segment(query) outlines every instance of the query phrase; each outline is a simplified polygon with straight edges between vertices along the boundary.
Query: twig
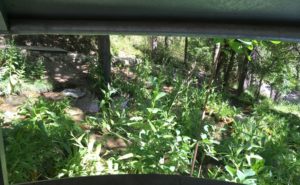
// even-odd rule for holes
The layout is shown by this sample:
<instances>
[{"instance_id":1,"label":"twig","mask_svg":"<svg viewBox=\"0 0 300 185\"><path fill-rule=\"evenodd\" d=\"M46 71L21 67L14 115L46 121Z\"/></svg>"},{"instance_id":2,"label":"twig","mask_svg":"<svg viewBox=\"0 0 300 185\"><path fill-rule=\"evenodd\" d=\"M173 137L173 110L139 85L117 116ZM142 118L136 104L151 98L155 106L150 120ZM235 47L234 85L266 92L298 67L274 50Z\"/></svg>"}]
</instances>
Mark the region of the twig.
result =
<instances>
[{"instance_id":1,"label":"twig","mask_svg":"<svg viewBox=\"0 0 300 185\"><path fill-rule=\"evenodd\" d=\"M205 155L203 155L199 168L198 175L198 179L200 177L202 172L202 168L203 162L205 158Z\"/></svg>"},{"instance_id":2,"label":"twig","mask_svg":"<svg viewBox=\"0 0 300 185\"><path fill-rule=\"evenodd\" d=\"M200 124L202 123L202 122L205 118L205 109L208 102L209 95L211 94L212 89L211 87L213 83L214 78L216 74L216 70L218 63L218 61L220 53L220 48L221 44L219 43L218 42L215 46L214 51L214 57L212 62L212 66L213 66L209 83L207 89L208 87L208 92L206 94L205 100L201 111L202 114ZM190 176L193 176L195 166L196 158L197 160L197 155L199 147L198 140L195 146L194 154L192 162L191 171Z\"/></svg>"}]
</instances>

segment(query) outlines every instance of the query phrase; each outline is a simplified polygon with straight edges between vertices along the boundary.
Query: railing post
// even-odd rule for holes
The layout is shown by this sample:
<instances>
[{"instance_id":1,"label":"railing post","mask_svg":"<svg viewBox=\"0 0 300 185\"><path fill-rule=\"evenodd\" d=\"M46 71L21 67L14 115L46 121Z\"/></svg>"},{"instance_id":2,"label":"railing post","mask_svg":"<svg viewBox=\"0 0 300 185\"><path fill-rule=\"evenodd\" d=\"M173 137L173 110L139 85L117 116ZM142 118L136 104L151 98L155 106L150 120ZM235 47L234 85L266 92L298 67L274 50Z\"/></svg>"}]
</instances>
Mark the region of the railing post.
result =
<instances>
[{"instance_id":1,"label":"railing post","mask_svg":"<svg viewBox=\"0 0 300 185\"><path fill-rule=\"evenodd\" d=\"M2 129L0 126L0 185L8 185L7 171L6 166L6 162L4 146L2 131Z\"/></svg>"}]
</instances>

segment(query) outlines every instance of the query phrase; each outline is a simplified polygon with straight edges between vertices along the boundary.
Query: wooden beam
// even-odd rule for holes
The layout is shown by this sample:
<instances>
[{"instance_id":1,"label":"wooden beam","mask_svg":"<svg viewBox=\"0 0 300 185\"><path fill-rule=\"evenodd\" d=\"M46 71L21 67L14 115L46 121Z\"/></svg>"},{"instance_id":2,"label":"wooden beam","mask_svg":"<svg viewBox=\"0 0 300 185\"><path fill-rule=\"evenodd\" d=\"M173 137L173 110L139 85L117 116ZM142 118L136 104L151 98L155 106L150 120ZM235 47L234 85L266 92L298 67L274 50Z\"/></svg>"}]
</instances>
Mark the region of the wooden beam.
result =
<instances>
[{"instance_id":1,"label":"wooden beam","mask_svg":"<svg viewBox=\"0 0 300 185\"><path fill-rule=\"evenodd\" d=\"M0 31L1 33L5 33L8 32L8 28L6 22L6 15L4 6L3 1L0 1Z\"/></svg>"},{"instance_id":2,"label":"wooden beam","mask_svg":"<svg viewBox=\"0 0 300 185\"><path fill-rule=\"evenodd\" d=\"M25 50L34 51L45 52L62 53L68 53L68 51L64 49L55 47L51 47L35 46L13 46L21 50L23 49ZM0 49L11 48L11 46L9 45L0 45Z\"/></svg>"},{"instance_id":3,"label":"wooden beam","mask_svg":"<svg viewBox=\"0 0 300 185\"><path fill-rule=\"evenodd\" d=\"M272 40L294 41L300 41L300 25L296 24L264 24L246 23L232 22L234 23L218 22L182 21L178 20L165 22L166 21L137 21L123 20L119 21L75 20L49 20L27 19L11 19L9 26L10 33L15 34L27 35L44 34L83 35L107 35L111 34L144 35L161 35L188 36L192 37L195 36L233 38L274 39Z\"/></svg>"},{"instance_id":4,"label":"wooden beam","mask_svg":"<svg viewBox=\"0 0 300 185\"><path fill-rule=\"evenodd\" d=\"M227 182L212 180L196 178L192 178L183 176L161 175L147 174L149 175L105 175L101 176L79 177L55 180L52 180L36 182L20 184L18 185L239 185L239 184Z\"/></svg>"}]
</instances>

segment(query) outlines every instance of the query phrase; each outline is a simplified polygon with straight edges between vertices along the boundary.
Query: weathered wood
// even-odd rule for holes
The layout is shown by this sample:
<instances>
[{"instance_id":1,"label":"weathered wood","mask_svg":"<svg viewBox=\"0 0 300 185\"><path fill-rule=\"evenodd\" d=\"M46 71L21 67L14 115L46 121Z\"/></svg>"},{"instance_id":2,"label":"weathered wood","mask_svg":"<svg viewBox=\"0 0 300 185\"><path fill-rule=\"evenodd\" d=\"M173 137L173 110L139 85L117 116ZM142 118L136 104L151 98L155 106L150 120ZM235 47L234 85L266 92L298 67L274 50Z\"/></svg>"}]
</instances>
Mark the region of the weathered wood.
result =
<instances>
[{"instance_id":1,"label":"weathered wood","mask_svg":"<svg viewBox=\"0 0 300 185\"><path fill-rule=\"evenodd\" d=\"M67 53L68 51L61 48L49 47L33 46L13 46L19 49L31 50L32 51L48 52L52 52ZM0 49L10 48L12 46L6 45L0 45Z\"/></svg>"},{"instance_id":2,"label":"weathered wood","mask_svg":"<svg viewBox=\"0 0 300 185\"><path fill-rule=\"evenodd\" d=\"M66 179L47 181L31 183L23 184L21 185L236 185L235 183L223 182L224 181L207 180L203 179L186 177L182 176L160 175L107 175L105 176L99 176L83 177Z\"/></svg>"},{"instance_id":3,"label":"weathered wood","mask_svg":"<svg viewBox=\"0 0 300 185\"><path fill-rule=\"evenodd\" d=\"M8 185L7 173L6 168L6 162L4 146L2 131L2 128L0 128L0 185Z\"/></svg>"}]
</instances>

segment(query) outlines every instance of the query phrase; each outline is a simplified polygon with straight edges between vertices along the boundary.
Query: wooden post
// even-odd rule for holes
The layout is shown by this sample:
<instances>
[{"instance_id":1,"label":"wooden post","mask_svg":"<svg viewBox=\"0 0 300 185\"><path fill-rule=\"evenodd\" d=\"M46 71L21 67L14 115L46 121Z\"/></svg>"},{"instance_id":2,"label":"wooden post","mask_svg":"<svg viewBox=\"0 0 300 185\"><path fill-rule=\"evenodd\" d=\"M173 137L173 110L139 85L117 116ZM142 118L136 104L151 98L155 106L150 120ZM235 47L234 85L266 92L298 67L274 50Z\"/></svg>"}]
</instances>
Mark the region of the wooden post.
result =
<instances>
[{"instance_id":1,"label":"wooden post","mask_svg":"<svg viewBox=\"0 0 300 185\"><path fill-rule=\"evenodd\" d=\"M165 44L165 49L168 49L169 47L169 40L168 36L165 36L165 40L164 38Z\"/></svg>"},{"instance_id":2,"label":"wooden post","mask_svg":"<svg viewBox=\"0 0 300 185\"><path fill-rule=\"evenodd\" d=\"M2 128L0 128L0 185L8 185L7 173L6 166L6 162L4 146L3 138L2 133Z\"/></svg>"},{"instance_id":3,"label":"wooden post","mask_svg":"<svg viewBox=\"0 0 300 185\"><path fill-rule=\"evenodd\" d=\"M188 55L188 37L185 37L185 41L184 52L184 63L187 67Z\"/></svg>"},{"instance_id":4,"label":"wooden post","mask_svg":"<svg viewBox=\"0 0 300 185\"><path fill-rule=\"evenodd\" d=\"M98 45L99 59L99 63L101 67L102 72L101 70L103 76L104 82L106 86L111 83L111 61L110 44L110 39L109 35L100 35L98 38Z\"/></svg>"}]
</instances>

